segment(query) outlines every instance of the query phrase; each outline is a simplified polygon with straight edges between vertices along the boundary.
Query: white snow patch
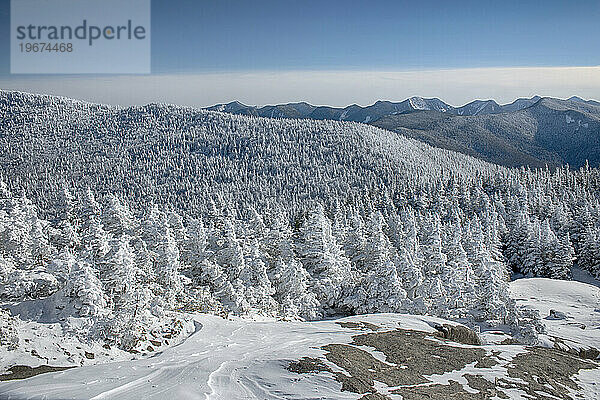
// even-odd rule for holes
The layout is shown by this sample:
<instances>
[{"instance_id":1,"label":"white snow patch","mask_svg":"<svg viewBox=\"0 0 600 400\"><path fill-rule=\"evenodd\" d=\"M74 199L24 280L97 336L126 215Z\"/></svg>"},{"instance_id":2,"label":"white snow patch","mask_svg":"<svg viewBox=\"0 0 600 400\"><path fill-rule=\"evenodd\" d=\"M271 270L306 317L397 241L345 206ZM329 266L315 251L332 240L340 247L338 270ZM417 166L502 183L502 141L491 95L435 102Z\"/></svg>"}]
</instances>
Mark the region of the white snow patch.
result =
<instances>
[{"instance_id":1,"label":"white snow patch","mask_svg":"<svg viewBox=\"0 0 600 400\"><path fill-rule=\"evenodd\" d=\"M387 396L392 400L402 400L403 398L402 396L396 393L392 393L393 390L400 388L401 387L390 387L385 384L385 383L374 380L374 386L377 392L380 394Z\"/></svg>"},{"instance_id":2,"label":"white snow patch","mask_svg":"<svg viewBox=\"0 0 600 400\"><path fill-rule=\"evenodd\" d=\"M484 331L479 334L479 336L483 344L499 344L507 339L511 339L513 337L508 333L501 330L492 330L490 331Z\"/></svg>"},{"instance_id":3,"label":"white snow patch","mask_svg":"<svg viewBox=\"0 0 600 400\"><path fill-rule=\"evenodd\" d=\"M390 363L386 361L386 357L384 353L373 348L368 346L354 346L370 354L374 358L379 361L389 366L396 366L396 364Z\"/></svg>"},{"instance_id":4,"label":"white snow patch","mask_svg":"<svg viewBox=\"0 0 600 400\"><path fill-rule=\"evenodd\" d=\"M579 373L574 376L574 379L583 390L583 393L570 389L571 394L574 398L595 399L600 399L600 370L598 369L590 370L586 369L584 370L580 370Z\"/></svg>"},{"instance_id":5,"label":"white snow patch","mask_svg":"<svg viewBox=\"0 0 600 400\"><path fill-rule=\"evenodd\" d=\"M488 104L484 103L478 107L474 114L474 115L478 115L485 107Z\"/></svg>"},{"instance_id":6,"label":"white snow patch","mask_svg":"<svg viewBox=\"0 0 600 400\"><path fill-rule=\"evenodd\" d=\"M497 379L509 380L523 382L512 378L508 376L506 366L515 356L527 352L523 346L513 345L507 345L505 346L484 346L488 353L492 355L491 350L500 351L496 358L499 363L490 368L476 368L477 361L472 363L459 370L452 371L441 374L436 374L425 377L434 384L449 385L451 380L461 384L464 390L470 393L479 393L476 389L470 387L465 376L467 374L480 376L490 382L495 383Z\"/></svg>"},{"instance_id":7,"label":"white snow patch","mask_svg":"<svg viewBox=\"0 0 600 400\"><path fill-rule=\"evenodd\" d=\"M527 279L519 279L510 283L511 294L518 304L529 308L538 310L547 329L547 335L551 338L559 338L570 348L579 349L592 347L600 350L600 288L592 285L580 282L548 279L544 278L531 278ZM551 309L566 314L567 319L548 319ZM554 341L547 341L548 345Z\"/></svg>"},{"instance_id":8,"label":"white snow patch","mask_svg":"<svg viewBox=\"0 0 600 400\"><path fill-rule=\"evenodd\" d=\"M59 323L52 323L44 324L20 321L17 327L19 344L17 348L9 351L5 346L0 346L0 364L3 370L13 365L27 365L33 367L41 365L64 366L78 366L105 363L117 360L128 360L134 358L133 354L115 348L107 349L102 347L102 343L97 341L83 342L73 335L68 334ZM95 354L93 359L87 358L85 352Z\"/></svg>"}]
</instances>

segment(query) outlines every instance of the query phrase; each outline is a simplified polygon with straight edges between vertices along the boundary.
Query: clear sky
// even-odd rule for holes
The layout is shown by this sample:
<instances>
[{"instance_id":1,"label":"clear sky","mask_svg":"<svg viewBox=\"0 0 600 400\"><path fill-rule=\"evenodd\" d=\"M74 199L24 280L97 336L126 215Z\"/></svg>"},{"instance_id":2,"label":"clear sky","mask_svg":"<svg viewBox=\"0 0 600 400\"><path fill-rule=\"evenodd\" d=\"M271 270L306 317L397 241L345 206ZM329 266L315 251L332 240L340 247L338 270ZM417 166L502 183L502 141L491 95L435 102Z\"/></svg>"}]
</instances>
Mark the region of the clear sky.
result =
<instances>
[{"instance_id":1,"label":"clear sky","mask_svg":"<svg viewBox=\"0 0 600 400\"><path fill-rule=\"evenodd\" d=\"M564 1L425 1L381 0L362 1L206 0L152 0L152 75L147 77L74 76L73 77L9 75L9 0L0 0L0 87L78 96L93 100L125 103L167 100L187 104L201 105L238 98L253 103L310 99L318 103L344 104L369 102L374 99L389 97L399 100L411 95L446 95L445 100L456 103L466 102L476 95L507 101L521 95L540 94L562 96L572 94L600 98L600 69L587 69L588 81L560 75L560 71L575 71L556 67L600 66L600 0ZM380 89L381 85L364 83L360 92L340 92L338 96L310 96L316 92L328 92L322 87L309 87L316 84L323 85L333 71L351 79L384 79L378 72L397 73L400 78L412 72L410 90L402 91L402 84L393 93ZM494 83L494 71L539 71L527 77L515 76L518 81ZM473 68L480 72L482 81L493 86L485 93L465 89L471 80ZM168 80L180 78L182 74L189 76L190 86L180 89L181 98L169 88ZM452 69L453 75L434 80L440 91L432 87L431 74ZM233 82L251 74L255 84L240 85L237 97ZM144 96L136 98L131 92L135 87L144 81ZM206 83L215 79L215 73L221 77L222 89ZM112 96L95 96L110 89ZM318 80L308 79L317 73L321 74ZM338 92L340 87L332 85L330 90ZM81 92L72 92L77 85Z\"/></svg>"}]
</instances>

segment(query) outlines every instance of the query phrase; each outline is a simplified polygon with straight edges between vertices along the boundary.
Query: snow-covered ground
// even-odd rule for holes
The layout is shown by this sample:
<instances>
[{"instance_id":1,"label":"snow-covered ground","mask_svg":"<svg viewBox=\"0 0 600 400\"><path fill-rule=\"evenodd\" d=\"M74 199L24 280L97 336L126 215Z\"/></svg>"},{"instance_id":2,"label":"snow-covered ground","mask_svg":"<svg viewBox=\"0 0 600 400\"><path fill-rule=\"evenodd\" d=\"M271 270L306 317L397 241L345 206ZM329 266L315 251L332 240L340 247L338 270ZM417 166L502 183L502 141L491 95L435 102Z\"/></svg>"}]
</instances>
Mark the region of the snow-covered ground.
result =
<instances>
[{"instance_id":1,"label":"snow-covered ground","mask_svg":"<svg viewBox=\"0 0 600 400\"><path fill-rule=\"evenodd\" d=\"M547 331L547 335L541 335L549 347L553 346L555 342L562 348L586 349L593 348L600 350L600 288L587 283L541 278L530 278L512 281L510 287L512 297L521 305L538 310ZM550 309L555 311L551 316Z\"/></svg>"},{"instance_id":2,"label":"snow-covered ground","mask_svg":"<svg viewBox=\"0 0 600 400\"><path fill-rule=\"evenodd\" d=\"M289 362L304 357L320 357L325 352L319 347L332 343L349 343L357 331L341 327L336 321L365 321L385 327L396 327L435 332L431 325L445 321L436 318L385 314L351 317L342 320L310 322L254 321L243 319L226 320L215 316L199 314L194 317L201 328L181 345L169 349L149 359L86 366L61 372L40 375L23 381L12 381L0 384L0 398L60 398L95 399L108 398L131 399L149 398L160 399L170 398L187 399L305 399L309 398L354 399L361 397L356 394L341 391L341 385L332 379L331 374L299 375L285 370Z\"/></svg>"},{"instance_id":3,"label":"snow-covered ground","mask_svg":"<svg viewBox=\"0 0 600 400\"><path fill-rule=\"evenodd\" d=\"M61 399L166 399L358 399L363 395L341 390L341 384L334 379L334 372L348 372L323 357L326 352L321 347L332 343L351 344L354 336L365 332L339 322L367 322L382 328L378 332L399 328L433 333L437 331L432 327L447 321L431 317L396 314L382 314L362 315L335 320L314 322L236 319L227 319L205 314L197 314L193 316L198 330L181 344L167 349L149 358L100 364L40 375L27 379L0 383L0 398ZM544 318L552 309L565 314L566 319L544 319L548 332L546 337L549 345L552 337L558 337L573 347L600 347L600 289L584 283L535 278L519 280L511 283L511 291L518 302L538 310ZM478 348L493 356L496 364L484 369L471 363L456 371L427 376L430 385L457 382L469 393L477 392L469 384L469 376L476 374L492 384L499 379L518 381L507 375L508 364L518 355L526 353L527 349L519 345L500 345L470 346L455 344L453 348ZM595 399L600 395L600 369L583 369L577 375L576 381L583 390L571 390L572 398ZM289 363L304 357L312 357L321 359L333 372L298 374L287 370ZM394 388L375 380L376 390L394 400L402 397L391 392ZM386 355L368 346L359 346L377 360L386 363ZM504 392L514 399L524 398L525 392L517 389L508 389Z\"/></svg>"},{"instance_id":4,"label":"snow-covered ground","mask_svg":"<svg viewBox=\"0 0 600 400\"><path fill-rule=\"evenodd\" d=\"M133 354L120 350L115 347L109 349L102 347L102 343L98 341L83 342L75 336L66 334L62 326L58 323L39 323L31 321L19 323L18 330L19 346L15 349L8 349L4 346L0 347L0 362L3 370L14 365L24 365L35 367L40 365L65 366L89 365L108 362L116 360L126 360L134 358Z\"/></svg>"}]
</instances>

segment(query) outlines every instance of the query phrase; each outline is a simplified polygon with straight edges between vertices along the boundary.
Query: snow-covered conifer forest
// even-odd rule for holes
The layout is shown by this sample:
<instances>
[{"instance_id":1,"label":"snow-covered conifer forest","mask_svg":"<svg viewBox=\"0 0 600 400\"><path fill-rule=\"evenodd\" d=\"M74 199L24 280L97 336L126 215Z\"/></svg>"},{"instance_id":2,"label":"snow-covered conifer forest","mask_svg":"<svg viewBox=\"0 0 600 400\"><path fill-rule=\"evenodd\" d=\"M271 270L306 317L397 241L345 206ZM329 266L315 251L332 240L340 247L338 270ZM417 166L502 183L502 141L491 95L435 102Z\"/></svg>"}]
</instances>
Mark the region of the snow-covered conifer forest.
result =
<instances>
[{"instance_id":1,"label":"snow-covered conifer forest","mask_svg":"<svg viewBox=\"0 0 600 400\"><path fill-rule=\"evenodd\" d=\"M427 314L474 325L508 328L524 342L534 342L541 327L538 316L516 306L507 291L510 274L569 280L573 264L600 279L600 172L596 168L542 170L510 169L428 145L373 126L349 122L256 118L163 105L123 108L91 104L62 98L0 91L0 298L15 313L37 320L58 320L66 331L128 351L151 339L151 327L159 327L166 337L175 337L189 330L184 313L198 311L220 314L257 315L313 320L334 316L385 312ZM2 311L2 343L11 343L17 318Z\"/></svg>"}]
</instances>

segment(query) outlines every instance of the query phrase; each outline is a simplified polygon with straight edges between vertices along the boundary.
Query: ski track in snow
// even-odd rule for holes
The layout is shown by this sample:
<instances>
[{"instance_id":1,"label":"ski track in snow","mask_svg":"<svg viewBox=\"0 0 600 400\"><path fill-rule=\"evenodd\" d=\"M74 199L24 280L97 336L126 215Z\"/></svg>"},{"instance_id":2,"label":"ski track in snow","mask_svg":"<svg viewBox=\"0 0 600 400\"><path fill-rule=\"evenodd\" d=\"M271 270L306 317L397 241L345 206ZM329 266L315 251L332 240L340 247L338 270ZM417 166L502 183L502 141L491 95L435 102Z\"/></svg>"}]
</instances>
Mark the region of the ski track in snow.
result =
<instances>
[{"instance_id":1,"label":"ski track in snow","mask_svg":"<svg viewBox=\"0 0 600 400\"><path fill-rule=\"evenodd\" d=\"M203 327L180 345L166 350L152 358L84 367L62 372L38 375L25 381L11 381L0 384L0 398L29 398L33 399L56 398L91 399L162 399L167 398L190 399L260 399L305 398L307 392L319 393L326 398L355 399L358 395L340 391L341 385L325 375L303 376L286 371L287 362L306 356L321 356L324 352L318 348L329 343L349 343L357 331L340 327L335 321L303 322L248 321L243 319L227 320L208 315L196 315L196 321ZM398 321L404 321L403 326L425 330L432 330L421 317L395 316L387 315L387 323L397 326ZM348 320L384 321L386 316L355 316Z\"/></svg>"}]
</instances>

